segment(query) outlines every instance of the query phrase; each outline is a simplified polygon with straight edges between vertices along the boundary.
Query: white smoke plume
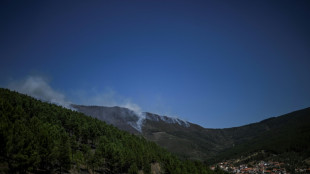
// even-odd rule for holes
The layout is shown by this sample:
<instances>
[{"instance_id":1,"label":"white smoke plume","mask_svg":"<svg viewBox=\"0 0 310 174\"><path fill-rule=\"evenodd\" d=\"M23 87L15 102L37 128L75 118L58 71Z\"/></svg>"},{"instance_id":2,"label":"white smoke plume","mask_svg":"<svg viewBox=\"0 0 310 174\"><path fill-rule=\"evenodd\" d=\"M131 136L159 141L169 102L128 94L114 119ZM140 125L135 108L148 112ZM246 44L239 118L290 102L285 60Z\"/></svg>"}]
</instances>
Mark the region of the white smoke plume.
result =
<instances>
[{"instance_id":1,"label":"white smoke plume","mask_svg":"<svg viewBox=\"0 0 310 174\"><path fill-rule=\"evenodd\" d=\"M135 113L139 118L137 122L136 123L136 127L135 127L138 131L142 132L142 128L143 122L146 118L144 113L142 112L140 107L136 104L133 103L129 101L128 101L123 105L121 106L129 109L135 112Z\"/></svg>"},{"instance_id":2,"label":"white smoke plume","mask_svg":"<svg viewBox=\"0 0 310 174\"><path fill-rule=\"evenodd\" d=\"M101 90L98 90L94 88L91 89L86 91L85 90L81 90L75 91L73 95L77 97L78 104L89 105L106 106L110 107L117 106L121 107L126 108L133 111L139 119L138 120L134 125L131 125L136 129L141 132L141 128L143 123L144 118L145 120L145 115L142 111L141 107L137 104L133 102L128 98L119 95L117 92L110 88L106 88Z\"/></svg>"},{"instance_id":3,"label":"white smoke plume","mask_svg":"<svg viewBox=\"0 0 310 174\"><path fill-rule=\"evenodd\" d=\"M48 83L47 79L37 76L30 76L25 79L20 81L15 81L8 84L8 88L27 95L31 96L40 100L45 101L59 105L64 106L62 107L70 108L70 106L71 102L67 101L64 94L61 93L54 90Z\"/></svg>"},{"instance_id":4,"label":"white smoke plume","mask_svg":"<svg viewBox=\"0 0 310 174\"><path fill-rule=\"evenodd\" d=\"M41 100L60 105L69 109L72 102L68 101L65 95L57 91L50 86L48 79L40 76L29 76L24 79L19 81L12 81L6 86L10 89L33 97ZM91 89L87 91L83 90L78 90L74 92L78 101L79 102L75 104L93 105L104 106L118 106L127 108L135 112L139 116L143 115L142 114L141 108L130 100L119 95L114 90L110 89L106 89L99 91L95 89Z\"/></svg>"},{"instance_id":5,"label":"white smoke plume","mask_svg":"<svg viewBox=\"0 0 310 174\"><path fill-rule=\"evenodd\" d=\"M135 112L136 113L141 113L142 112L140 107L136 104L131 102L132 101L126 101L125 103L121 104L121 107L127 108Z\"/></svg>"},{"instance_id":6,"label":"white smoke plume","mask_svg":"<svg viewBox=\"0 0 310 174\"><path fill-rule=\"evenodd\" d=\"M109 106L107 107L111 107L116 106L127 108L135 112L136 113L141 113L142 111L141 107L137 104L133 102L128 98L119 95L117 92L110 88L106 88L101 90L98 90L94 88L93 88L86 91L87 90L78 90L73 92L73 96L75 96L77 103L84 105Z\"/></svg>"},{"instance_id":7,"label":"white smoke plume","mask_svg":"<svg viewBox=\"0 0 310 174\"><path fill-rule=\"evenodd\" d=\"M143 122L146 118L145 113L143 113L141 107L127 98L125 98L117 94L114 90L110 89L106 89L104 90L98 91L94 89L89 90L81 90L75 91L73 97L74 95L77 101L79 101L75 104L91 105L104 106L117 106L127 108L133 111L139 118L135 125L133 125L137 130L141 132L141 127L142 129ZM59 105L67 108L72 109L70 105L73 103L66 99L65 95L57 91L50 86L47 79L39 76L30 76L20 81L15 81L8 84L7 87L12 90L31 96L40 100L45 101ZM177 118L167 117L161 116L160 119L168 123L177 123L181 125L189 126L188 122L180 119L176 117Z\"/></svg>"}]
</instances>

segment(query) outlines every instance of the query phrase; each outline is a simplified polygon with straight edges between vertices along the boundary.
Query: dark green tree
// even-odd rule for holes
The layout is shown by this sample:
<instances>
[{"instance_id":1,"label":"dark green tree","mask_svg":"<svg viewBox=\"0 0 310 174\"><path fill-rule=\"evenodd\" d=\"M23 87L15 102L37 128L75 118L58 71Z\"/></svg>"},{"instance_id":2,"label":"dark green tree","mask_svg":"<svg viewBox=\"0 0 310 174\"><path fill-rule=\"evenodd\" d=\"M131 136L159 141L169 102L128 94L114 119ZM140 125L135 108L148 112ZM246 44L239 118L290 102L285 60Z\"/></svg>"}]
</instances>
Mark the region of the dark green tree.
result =
<instances>
[{"instance_id":1,"label":"dark green tree","mask_svg":"<svg viewBox=\"0 0 310 174\"><path fill-rule=\"evenodd\" d=\"M131 174L137 174L138 172L138 168L136 164L137 163L133 163L133 165L132 163L129 169L128 168L128 173Z\"/></svg>"},{"instance_id":2,"label":"dark green tree","mask_svg":"<svg viewBox=\"0 0 310 174\"><path fill-rule=\"evenodd\" d=\"M61 137L60 142L58 146L58 160L60 168L60 173L63 169L67 170L70 169L71 158L71 148L69 142L70 142L68 137L65 133L61 135Z\"/></svg>"}]
</instances>

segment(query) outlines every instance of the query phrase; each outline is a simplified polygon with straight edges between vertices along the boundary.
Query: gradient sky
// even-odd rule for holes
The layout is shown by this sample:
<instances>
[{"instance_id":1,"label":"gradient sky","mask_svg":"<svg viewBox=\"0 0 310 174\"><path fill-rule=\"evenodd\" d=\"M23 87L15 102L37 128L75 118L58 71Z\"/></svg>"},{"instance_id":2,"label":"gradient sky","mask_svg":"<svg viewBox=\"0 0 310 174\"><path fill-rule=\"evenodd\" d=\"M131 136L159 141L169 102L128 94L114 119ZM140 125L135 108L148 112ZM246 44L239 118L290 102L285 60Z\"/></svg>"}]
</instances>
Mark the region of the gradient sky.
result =
<instances>
[{"instance_id":1,"label":"gradient sky","mask_svg":"<svg viewBox=\"0 0 310 174\"><path fill-rule=\"evenodd\" d=\"M209 128L220 128L238 126L259 121L266 118L283 114L310 106L310 1L241 0L233 1L180 1L146 0L136 1L5 1L0 1L0 59L0 87L7 87L9 83L33 76L42 77L56 91L65 95L67 100L80 104L107 104L111 102L117 103L129 101L138 105L142 110L179 117ZM91 103L91 98L97 98L97 102Z\"/></svg>"}]
</instances>

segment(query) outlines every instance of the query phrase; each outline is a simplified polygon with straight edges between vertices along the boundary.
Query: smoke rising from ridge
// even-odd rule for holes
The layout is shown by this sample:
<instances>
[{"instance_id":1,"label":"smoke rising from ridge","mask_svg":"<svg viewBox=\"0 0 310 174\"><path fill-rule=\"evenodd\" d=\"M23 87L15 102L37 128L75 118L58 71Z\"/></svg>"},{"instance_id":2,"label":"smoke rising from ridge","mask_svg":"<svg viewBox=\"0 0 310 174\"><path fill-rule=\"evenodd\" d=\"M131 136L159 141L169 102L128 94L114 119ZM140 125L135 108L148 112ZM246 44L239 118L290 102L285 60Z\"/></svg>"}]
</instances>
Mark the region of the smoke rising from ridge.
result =
<instances>
[{"instance_id":1,"label":"smoke rising from ridge","mask_svg":"<svg viewBox=\"0 0 310 174\"><path fill-rule=\"evenodd\" d=\"M40 100L49 102L55 104L60 105L69 109L76 110L71 107L71 103L78 104L86 105L109 106L107 107L117 106L127 108L135 113L138 118L137 122L131 126L141 132L142 125L147 116L143 113L141 107L137 104L133 102L128 98L125 98L119 95L115 91L111 89L107 89L99 91L94 89L86 90L81 90L75 91L73 96L76 98L75 102L69 101L66 96L62 93L52 88L47 78L45 78L38 76L29 76L22 80L18 81L14 81L8 84L7 87L12 90L31 96ZM161 120L170 123L177 123L181 125L183 124L188 126L187 121L182 120L176 117L160 117Z\"/></svg>"},{"instance_id":2,"label":"smoke rising from ridge","mask_svg":"<svg viewBox=\"0 0 310 174\"><path fill-rule=\"evenodd\" d=\"M8 88L24 94L26 94L33 97L43 101L47 101L67 108L71 108L70 107L71 102L67 101L65 95L53 89L48 83L47 79L37 76L30 76L25 79L20 81L15 81L8 84Z\"/></svg>"},{"instance_id":3,"label":"smoke rising from ridge","mask_svg":"<svg viewBox=\"0 0 310 174\"><path fill-rule=\"evenodd\" d=\"M57 104L67 108L71 109L70 104L74 103L68 100L66 96L62 93L57 91L51 87L47 78L44 78L40 76L29 76L22 80L10 82L7 86L10 89L33 97L43 101L47 101L51 103ZM83 90L79 90L74 92L77 97L79 102L74 104L92 105L105 106L118 106L127 108L135 112L139 116L142 112L140 106L135 103L133 103L130 99L119 96L115 91L111 89L107 89L100 91L93 89L87 91Z\"/></svg>"},{"instance_id":4,"label":"smoke rising from ridge","mask_svg":"<svg viewBox=\"0 0 310 174\"><path fill-rule=\"evenodd\" d=\"M121 96L115 91L109 88L104 89L99 91L98 90L93 88L94 89L86 90L88 91L83 90L79 90L74 92L74 96L77 96L79 102L77 103L84 105L89 105L106 106L110 107L117 106L121 107L126 108L133 111L136 115L138 119L136 123L131 125L135 128L135 129L141 132L142 125L145 118L145 114L142 111L141 107L137 104L133 102L128 98L123 97Z\"/></svg>"},{"instance_id":5,"label":"smoke rising from ridge","mask_svg":"<svg viewBox=\"0 0 310 174\"><path fill-rule=\"evenodd\" d=\"M73 96L76 96L73 98L77 98L74 100L77 101L77 104L87 105L106 106L110 107L117 106L127 108L135 112L136 113L141 113L142 111L141 107L137 104L133 102L132 101L131 99L120 96L117 92L110 88L107 88L99 90L92 88L93 89L85 90L77 90L73 92Z\"/></svg>"}]
</instances>

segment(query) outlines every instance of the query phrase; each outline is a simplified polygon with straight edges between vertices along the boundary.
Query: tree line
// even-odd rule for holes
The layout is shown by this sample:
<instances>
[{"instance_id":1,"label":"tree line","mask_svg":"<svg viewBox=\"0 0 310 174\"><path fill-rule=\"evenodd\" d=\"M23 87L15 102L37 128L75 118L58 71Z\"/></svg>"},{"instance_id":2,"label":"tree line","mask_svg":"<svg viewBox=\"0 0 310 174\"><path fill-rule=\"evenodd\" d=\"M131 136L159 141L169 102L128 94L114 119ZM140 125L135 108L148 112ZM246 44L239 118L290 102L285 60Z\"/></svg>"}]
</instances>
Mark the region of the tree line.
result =
<instances>
[{"instance_id":1,"label":"tree line","mask_svg":"<svg viewBox=\"0 0 310 174\"><path fill-rule=\"evenodd\" d=\"M144 174L151 173L151 164L160 163L162 173L167 173L176 174L197 173L201 174L208 173L214 173L207 166L198 161L182 160L153 143L148 141L141 137L120 130L99 120L57 105L44 102L16 92L0 88L0 163L2 172L19 173L25 173L29 172L38 173L57 173L77 171L90 171L94 173L137 173L142 170Z\"/></svg>"}]
</instances>

